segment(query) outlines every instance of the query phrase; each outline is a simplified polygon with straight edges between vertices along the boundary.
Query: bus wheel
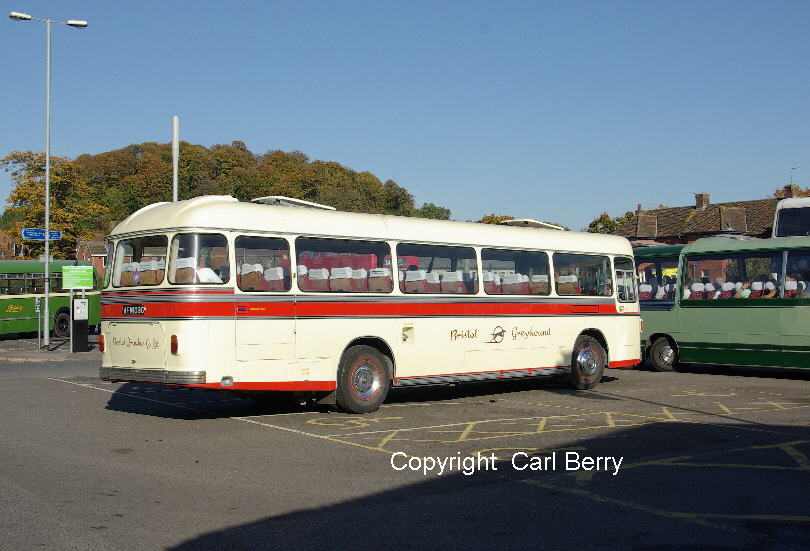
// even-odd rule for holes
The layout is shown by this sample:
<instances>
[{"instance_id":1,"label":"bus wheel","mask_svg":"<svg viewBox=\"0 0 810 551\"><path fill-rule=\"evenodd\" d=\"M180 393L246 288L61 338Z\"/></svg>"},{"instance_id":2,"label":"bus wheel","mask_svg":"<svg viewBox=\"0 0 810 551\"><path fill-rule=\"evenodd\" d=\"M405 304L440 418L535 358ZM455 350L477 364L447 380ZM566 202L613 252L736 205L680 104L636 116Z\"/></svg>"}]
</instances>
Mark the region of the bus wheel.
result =
<instances>
[{"instance_id":1,"label":"bus wheel","mask_svg":"<svg viewBox=\"0 0 810 551\"><path fill-rule=\"evenodd\" d=\"M606 354L600 343L593 337L586 335L580 335L575 342L572 357L571 372L569 376L568 383L572 388L583 390L591 389L597 386L601 379L604 371L606 360Z\"/></svg>"},{"instance_id":2,"label":"bus wheel","mask_svg":"<svg viewBox=\"0 0 810 551\"><path fill-rule=\"evenodd\" d=\"M385 400L390 384L390 378L384 356L374 348L362 345L356 345L347 350L342 359L338 370L337 383L336 402L340 409L352 413L367 413L377 410Z\"/></svg>"},{"instance_id":3,"label":"bus wheel","mask_svg":"<svg viewBox=\"0 0 810 551\"><path fill-rule=\"evenodd\" d=\"M677 353L668 338L664 337L658 337L653 343L650 349L650 358L653 368L657 371L673 371L677 364Z\"/></svg>"},{"instance_id":4,"label":"bus wheel","mask_svg":"<svg viewBox=\"0 0 810 551\"><path fill-rule=\"evenodd\" d=\"M66 308L58 311L54 318L53 336L56 338L68 338L70 334L70 317Z\"/></svg>"}]
</instances>

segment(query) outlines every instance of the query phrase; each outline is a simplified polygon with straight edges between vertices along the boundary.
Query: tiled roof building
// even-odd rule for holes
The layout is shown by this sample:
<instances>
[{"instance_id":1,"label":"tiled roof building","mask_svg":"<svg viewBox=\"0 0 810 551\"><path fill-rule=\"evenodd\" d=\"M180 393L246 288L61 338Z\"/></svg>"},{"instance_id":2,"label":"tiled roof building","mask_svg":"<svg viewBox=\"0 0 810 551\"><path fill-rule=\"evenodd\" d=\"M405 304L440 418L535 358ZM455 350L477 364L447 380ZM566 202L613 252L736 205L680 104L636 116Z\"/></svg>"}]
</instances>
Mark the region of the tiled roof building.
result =
<instances>
[{"instance_id":1,"label":"tiled roof building","mask_svg":"<svg viewBox=\"0 0 810 551\"><path fill-rule=\"evenodd\" d=\"M689 243L703 237L721 234L737 234L763 238L770 237L774 214L778 198L711 204L709 193L697 193L695 197L695 206L668 207L651 210L643 210L638 206L635 219L620 226L615 233L626 237L632 241L650 241L669 244ZM798 196L798 186L785 186L784 197Z\"/></svg>"}]
</instances>

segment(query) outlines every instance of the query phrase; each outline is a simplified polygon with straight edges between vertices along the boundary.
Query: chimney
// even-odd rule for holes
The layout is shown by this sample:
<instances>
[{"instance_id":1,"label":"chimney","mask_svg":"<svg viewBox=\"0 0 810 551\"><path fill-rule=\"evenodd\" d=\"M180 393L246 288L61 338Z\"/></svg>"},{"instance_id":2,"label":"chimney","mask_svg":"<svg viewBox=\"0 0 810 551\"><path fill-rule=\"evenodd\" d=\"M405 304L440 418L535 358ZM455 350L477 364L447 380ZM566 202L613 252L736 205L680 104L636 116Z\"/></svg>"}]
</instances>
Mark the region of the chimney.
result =
<instances>
[{"instance_id":1,"label":"chimney","mask_svg":"<svg viewBox=\"0 0 810 551\"><path fill-rule=\"evenodd\" d=\"M710 195L707 193L696 193L695 196L696 209L700 211L704 210L708 205L710 201Z\"/></svg>"},{"instance_id":2,"label":"chimney","mask_svg":"<svg viewBox=\"0 0 810 551\"><path fill-rule=\"evenodd\" d=\"M797 184L790 184L785 186L784 187L784 198L791 198L798 197L800 188Z\"/></svg>"}]
</instances>

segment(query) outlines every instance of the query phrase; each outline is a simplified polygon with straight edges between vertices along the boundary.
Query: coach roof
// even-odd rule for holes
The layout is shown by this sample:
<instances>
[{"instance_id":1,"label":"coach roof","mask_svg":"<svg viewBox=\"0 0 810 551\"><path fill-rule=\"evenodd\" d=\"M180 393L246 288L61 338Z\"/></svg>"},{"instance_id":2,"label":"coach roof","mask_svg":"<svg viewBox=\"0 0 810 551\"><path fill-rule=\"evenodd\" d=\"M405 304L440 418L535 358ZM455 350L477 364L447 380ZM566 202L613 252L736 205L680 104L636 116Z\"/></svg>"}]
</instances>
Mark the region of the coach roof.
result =
<instances>
[{"instance_id":1,"label":"coach roof","mask_svg":"<svg viewBox=\"0 0 810 551\"><path fill-rule=\"evenodd\" d=\"M550 249L574 251L596 251L613 254L631 255L632 251L628 240L624 237L553 230L514 227L375 214L363 214L241 202L231 196L202 196L189 200L149 205L137 211L115 227L111 236L166 230L193 229L217 229L250 232L265 232L303 235L345 237L431 243L446 243L534 249Z\"/></svg>"}]
</instances>

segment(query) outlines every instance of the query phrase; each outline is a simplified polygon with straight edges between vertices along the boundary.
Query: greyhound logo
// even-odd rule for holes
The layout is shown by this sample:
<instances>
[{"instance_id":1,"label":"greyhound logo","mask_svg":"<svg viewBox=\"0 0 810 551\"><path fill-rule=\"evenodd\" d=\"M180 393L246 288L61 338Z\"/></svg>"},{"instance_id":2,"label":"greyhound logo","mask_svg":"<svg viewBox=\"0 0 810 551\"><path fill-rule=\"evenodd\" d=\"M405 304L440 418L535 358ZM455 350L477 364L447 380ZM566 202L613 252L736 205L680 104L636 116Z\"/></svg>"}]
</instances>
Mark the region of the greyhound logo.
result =
<instances>
[{"instance_id":1,"label":"greyhound logo","mask_svg":"<svg viewBox=\"0 0 810 551\"><path fill-rule=\"evenodd\" d=\"M491 335L491 340L486 343L499 343L503 341L506 332L504 328L500 326L496 326L493 331Z\"/></svg>"}]
</instances>

